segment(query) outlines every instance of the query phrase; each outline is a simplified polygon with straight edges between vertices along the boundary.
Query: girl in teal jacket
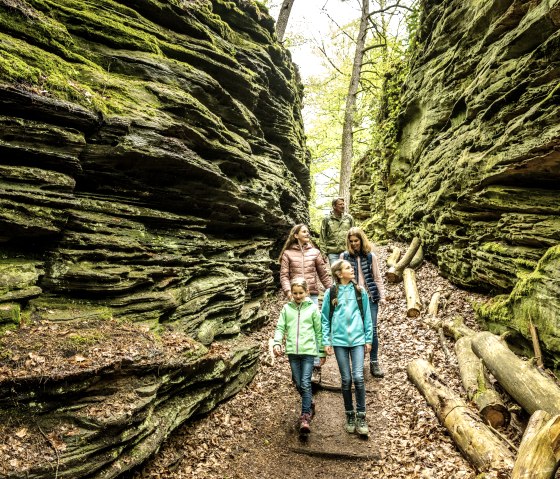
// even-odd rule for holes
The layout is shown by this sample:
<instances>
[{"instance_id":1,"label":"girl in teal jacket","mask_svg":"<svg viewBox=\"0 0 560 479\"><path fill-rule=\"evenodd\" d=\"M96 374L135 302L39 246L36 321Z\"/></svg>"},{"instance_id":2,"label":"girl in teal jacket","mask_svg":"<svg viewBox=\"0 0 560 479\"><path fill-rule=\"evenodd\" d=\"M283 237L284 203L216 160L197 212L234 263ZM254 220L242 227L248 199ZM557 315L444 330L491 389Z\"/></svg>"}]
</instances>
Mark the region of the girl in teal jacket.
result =
<instances>
[{"instance_id":1,"label":"girl in teal jacket","mask_svg":"<svg viewBox=\"0 0 560 479\"><path fill-rule=\"evenodd\" d=\"M279 357L282 353L281 343L286 336L286 344L285 349L288 356L294 382L302 399L302 413L300 419L300 433L305 434L310 432L309 423L311 419L313 410L311 379L315 356L320 356L321 365L326 361L321 338L322 334L320 314L314 302L309 299L307 283L301 278L297 278L291 281L291 294L292 300L285 304L280 314L274 337L274 354Z\"/></svg>"},{"instance_id":2,"label":"girl in teal jacket","mask_svg":"<svg viewBox=\"0 0 560 479\"><path fill-rule=\"evenodd\" d=\"M365 290L357 285L354 280L354 270L350 262L343 260L339 260L333 263L331 270L335 285L326 292L323 301L321 322L325 352L329 355L334 353L338 364L341 377L341 386L346 414L346 430L350 433L356 432L361 435L368 435L368 428L366 420L366 409L364 375L363 370L365 353L370 353L372 340L372 323L368 296ZM356 412L354 412L352 393L351 388L353 380L354 384L356 401Z\"/></svg>"}]
</instances>

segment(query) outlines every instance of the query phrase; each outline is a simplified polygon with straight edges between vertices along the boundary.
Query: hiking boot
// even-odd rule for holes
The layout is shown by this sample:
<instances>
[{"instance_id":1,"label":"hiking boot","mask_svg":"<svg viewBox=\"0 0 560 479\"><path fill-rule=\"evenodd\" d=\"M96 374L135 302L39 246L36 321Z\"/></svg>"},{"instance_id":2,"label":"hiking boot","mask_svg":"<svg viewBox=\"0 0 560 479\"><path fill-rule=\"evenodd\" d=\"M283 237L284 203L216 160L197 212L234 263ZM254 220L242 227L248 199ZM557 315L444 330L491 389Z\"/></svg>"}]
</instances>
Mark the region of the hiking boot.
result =
<instances>
[{"instance_id":1,"label":"hiking boot","mask_svg":"<svg viewBox=\"0 0 560 479\"><path fill-rule=\"evenodd\" d=\"M355 415L354 411L346 411L346 423L345 428L348 433L353 434L356 430Z\"/></svg>"},{"instance_id":2,"label":"hiking boot","mask_svg":"<svg viewBox=\"0 0 560 479\"><path fill-rule=\"evenodd\" d=\"M312 384L320 384L321 382L321 367L319 366L314 366L313 368L311 380Z\"/></svg>"},{"instance_id":3,"label":"hiking boot","mask_svg":"<svg viewBox=\"0 0 560 479\"><path fill-rule=\"evenodd\" d=\"M382 378L384 377L384 373L380 367L378 361L371 361L370 364L370 371L372 376L376 378Z\"/></svg>"},{"instance_id":4,"label":"hiking boot","mask_svg":"<svg viewBox=\"0 0 560 479\"><path fill-rule=\"evenodd\" d=\"M312 401L311 404L311 410L310 417L312 420L316 413L316 406L315 401Z\"/></svg>"},{"instance_id":5,"label":"hiking boot","mask_svg":"<svg viewBox=\"0 0 560 479\"><path fill-rule=\"evenodd\" d=\"M356 425L355 429L358 434L360 435L367 436L369 432L368 427L366 420L366 413L364 412L358 412L356 415Z\"/></svg>"},{"instance_id":6,"label":"hiking boot","mask_svg":"<svg viewBox=\"0 0 560 479\"><path fill-rule=\"evenodd\" d=\"M311 419L310 414L306 413L305 413L301 415L300 420L300 425L299 430L300 434L306 434L310 433L310 424L309 424Z\"/></svg>"}]
</instances>

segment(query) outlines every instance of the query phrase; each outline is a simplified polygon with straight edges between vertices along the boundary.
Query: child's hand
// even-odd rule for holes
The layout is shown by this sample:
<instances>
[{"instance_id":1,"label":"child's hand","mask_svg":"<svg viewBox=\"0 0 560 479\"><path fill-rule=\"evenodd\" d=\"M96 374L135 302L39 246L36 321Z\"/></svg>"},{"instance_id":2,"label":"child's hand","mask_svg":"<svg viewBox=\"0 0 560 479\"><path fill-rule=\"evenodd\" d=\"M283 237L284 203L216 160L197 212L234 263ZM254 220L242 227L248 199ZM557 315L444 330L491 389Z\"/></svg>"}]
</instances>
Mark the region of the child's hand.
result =
<instances>
[{"instance_id":1,"label":"child's hand","mask_svg":"<svg viewBox=\"0 0 560 479\"><path fill-rule=\"evenodd\" d=\"M372 344L368 343L366 344L365 345L365 352L366 354L370 352L372 348Z\"/></svg>"},{"instance_id":2,"label":"child's hand","mask_svg":"<svg viewBox=\"0 0 560 479\"><path fill-rule=\"evenodd\" d=\"M274 345L273 350L274 353L277 358L283 354L282 349L280 345Z\"/></svg>"},{"instance_id":3,"label":"child's hand","mask_svg":"<svg viewBox=\"0 0 560 479\"><path fill-rule=\"evenodd\" d=\"M334 350L332 346L325 346L325 353L328 355L332 355L334 352Z\"/></svg>"},{"instance_id":4,"label":"child's hand","mask_svg":"<svg viewBox=\"0 0 560 479\"><path fill-rule=\"evenodd\" d=\"M320 366L323 366L324 365L326 361L326 357L321 357L320 360Z\"/></svg>"}]
</instances>

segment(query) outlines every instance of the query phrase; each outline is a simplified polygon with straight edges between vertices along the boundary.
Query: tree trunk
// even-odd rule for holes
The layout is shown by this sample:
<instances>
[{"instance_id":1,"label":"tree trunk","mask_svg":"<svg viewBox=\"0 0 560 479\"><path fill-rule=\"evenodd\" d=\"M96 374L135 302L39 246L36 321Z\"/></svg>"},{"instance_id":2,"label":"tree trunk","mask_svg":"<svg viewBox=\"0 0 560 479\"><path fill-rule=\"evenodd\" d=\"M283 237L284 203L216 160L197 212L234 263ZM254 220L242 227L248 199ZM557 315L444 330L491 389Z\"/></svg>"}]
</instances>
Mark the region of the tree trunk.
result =
<instances>
[{"instance_id":1,"label":"tree trunk","mask_svg":"<svg viewBox=\"0 0 560 479\"><path fill-rule=\"evenodd\" d=\"M532 415L524 434L519 448L518 455L512 473L511 479L550 479L554 477L559 465L560 451L560 416L557 415L551 418L549 414L544 411L539 410Z\"/></svg>"},{"instance_id":2,"label":"tree trunk","mask_svg":"<svg viewBox=\"0 0 560 479\"><path fill-rule=\"evenodd\" d=\"M436 291L432 296L429 305L428 310L428 314L424 320L427 325L432 328L438 330L440 326L440 322L437 319L438 312L439 302L441 295L441 291Z\"/></svg>"},{"instance_id":3,"label":"tree trunk","mask_svg":"<svg viewBox=\"0 0 560 479\"><path fill-rule=\"evenodd\" d=\"M403 272L404 282L404 287L406 296L407 308L407 317L415 317L419 316L422 309L422 305L417 287L414 270L407 268Z\"/></svg>"},{"instance_id":4,"label":"tree trunk","mask_svg":"<svg viewBox=\"0 0 560 479\"><path fill-rule=\"evenodd\" d=\"M397 263L400 257L401 253L401 252L400 248L396 247L394 247L390 255L387 260L387 266L390 267L394 267Z\"/></svg>"},{"instance_id":5,"label":"tree trunk","mask_svg":"<svg viewBox=\"0 0 560 479\"><path fill-rule=\"evenodd\" d=\"M490 332L479 332L472 337L472 348L476 355L482 359L485 365L502 386L525 410L531 414L540 409L552 414L560 414L560 389L552 379L546 376L528 362L522 360L509 350L506 344Z\"/></svg>"},{"instance_id":6,"label":"tree trunk","mask_svg":"<svg viewBox=\"0 0 560 479\"><path fill-rule=\"evenodd\" d=\"M362 0L362 11L351 77L347 96L343 123L343 127L341 147L341 160L340 177L339 194L345 201L347 208L350 204L351 173L353 150L353 126L355 118L356 106L356 101L359 85L363 60L367 31L369 8L369 0Z\"/></svg>"},{"instance_id":7,"label":"tree trunk","mask_svg":"<svg viewBox=\"0 0 560 479\"><path fill-rule=\"evenodd\" d=\"M500 396L494 389L485 374L483 363L473 352L471 346L471 336L463 336L456 342L455 347L462 382L468 398L475 403L483 419L494 428L505 426L509 423L510 415Z\"/></svg>"},{"instance_id":8,"label":"tree trunk","mask_svg":"<svg viewBox=\"0 0 560 479\"><path fill-rule=\"evenodd\" d=\"M415 237L411 242L405 254L395 266L390 268L387 272L386 276L389 282L393 282L394 283L402 281L402 274L404 270L409 264L416 253L421 244L419 238Z\"/></svg>"},{"instance_id":9,"label":"tree trunk","mask_svg":"<svg viewBox=\"0 0 560 479\"><path fill-rule=\"evenodd\" d=\"M422 359L417 359L408 364L407 370L408 377L418 388L434 411L442 424L449 432L453 440L464 455L478 471L483 472L494 469L508 473L512 469L514 462L513 455L505 444L497 437L463 401L444 385L437 375L435 369L426 361Z\"/></svg>"},{"instance_id":10,"label":"tree trunk","mask_svg":"<svg viewBox=\"0 0 560 479\"><path fill-rule=\"evenodd\" d=\"M459 340L462 336L470 336L476 334L476 331L473 330L465 325L462 317L457 316L450 321L446 321L442 323L443 330L446 335L453 338L455 341Z\"/></svg>"},{"instance_id":11,"label":"tree trunk","mask_svg":"<svg viewBox=\"0 0 560 479\"><path fill-rule=\"evenodd\" d=\"M295 0L284 0L281 7L276 24L276 28L277 38L279 42L282 42L284 37L292 7Z\"/></svg>"},{"instance_id":12,"label":"tree trunk","mask_svg":"<svg viewBox=\"0 0 560 479\"><path fill-rule=\"evenodd\" d=\"M422 263L424 258L423 249L422 245L420 245L417 250L408 267L409 267L415 270L419 268L420 267Z\"/></svg>"}]
</instances>

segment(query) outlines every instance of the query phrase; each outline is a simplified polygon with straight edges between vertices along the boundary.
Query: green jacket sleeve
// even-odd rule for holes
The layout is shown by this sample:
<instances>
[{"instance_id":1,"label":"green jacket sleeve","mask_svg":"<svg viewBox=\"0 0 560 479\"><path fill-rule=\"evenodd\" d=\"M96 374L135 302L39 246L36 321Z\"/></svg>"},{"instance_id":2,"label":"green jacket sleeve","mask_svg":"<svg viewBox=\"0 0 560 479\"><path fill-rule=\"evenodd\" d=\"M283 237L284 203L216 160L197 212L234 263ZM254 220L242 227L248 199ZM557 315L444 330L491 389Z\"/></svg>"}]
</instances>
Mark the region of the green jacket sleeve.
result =
<instances>
[{"instance_id":1,"label":"green jacket sleeve","mask_svg":"<svg viewBox=\"0 0 560 479\"><path fill-rule=\"evenodd\" d=\"M274 338L274 345L281 345L286 331L286 311L284 307L281 311L275 331Z\"/></svg>"},{"instance_id":2,"label":"green jacket sleeve","mask_svg":"<svg viewBox=\"0 0 560 479\"><path fill-rule=\"evenodd\" d=\"M318 355L320 357L325 357L324 347L322 343L322 326L321 315L316 307L313 313L313 324L315 335L317 347Z\"/></svg>"},{"instance_id":3,"label":"green jacket sleeve","mask_svg":"<svg viewBox=\"0 0 560 479\"><path fill-rule=\"evenodd\" d=\"M329 317L331 304L330 303L330 288L325 293L323 300L321 314L322 336L322 343L323 347L331 345L331 326Z\"/></svg>"}]
</instances>

